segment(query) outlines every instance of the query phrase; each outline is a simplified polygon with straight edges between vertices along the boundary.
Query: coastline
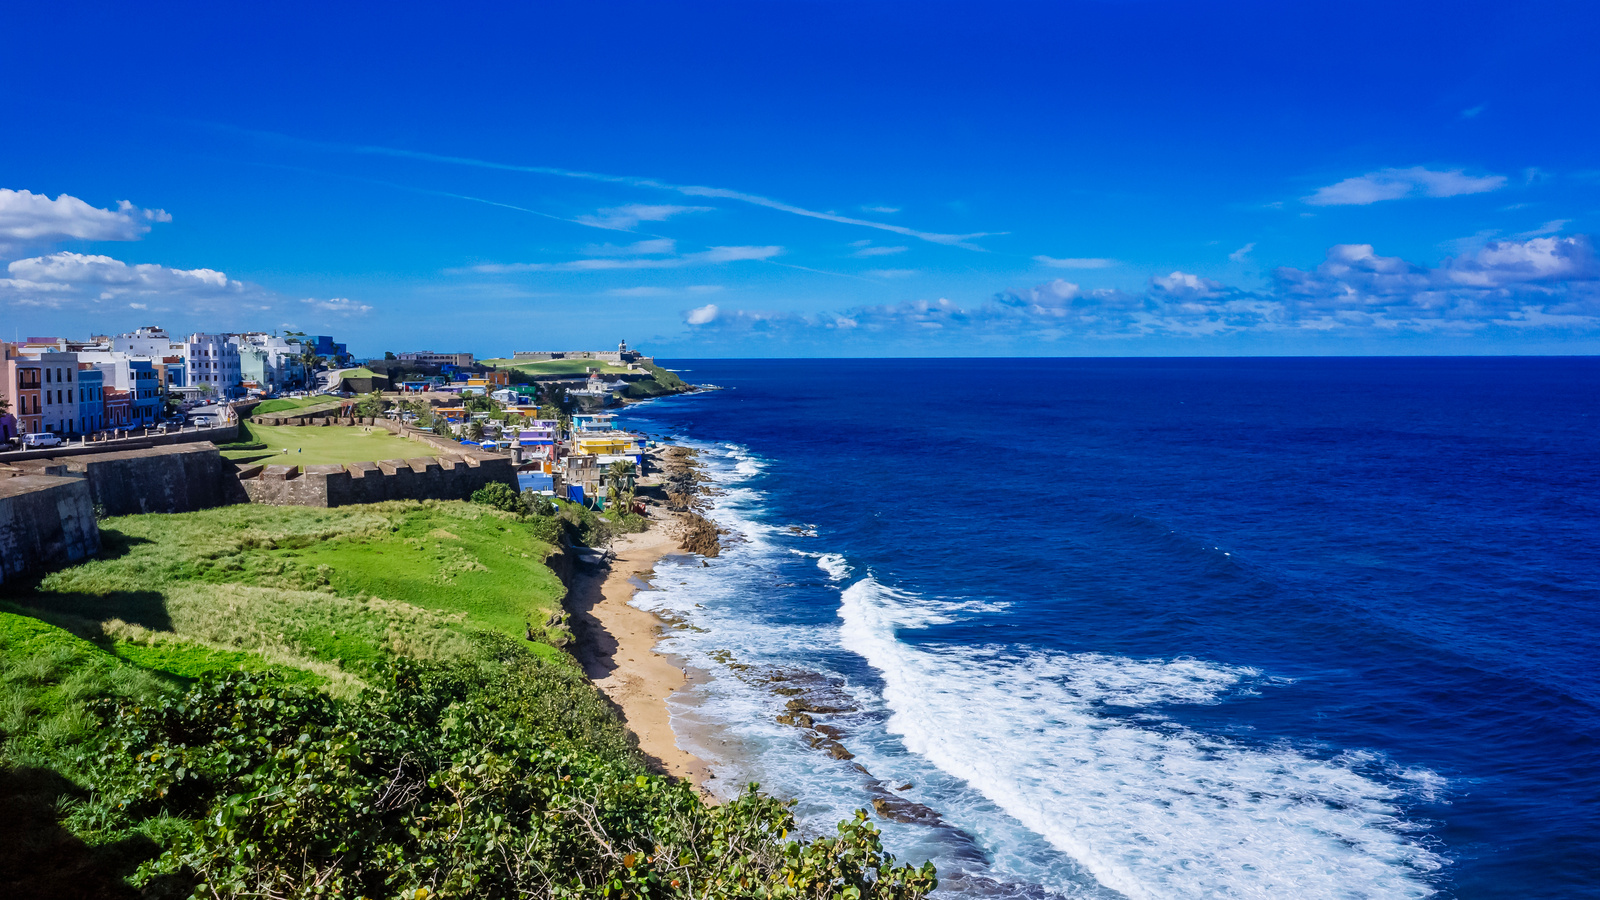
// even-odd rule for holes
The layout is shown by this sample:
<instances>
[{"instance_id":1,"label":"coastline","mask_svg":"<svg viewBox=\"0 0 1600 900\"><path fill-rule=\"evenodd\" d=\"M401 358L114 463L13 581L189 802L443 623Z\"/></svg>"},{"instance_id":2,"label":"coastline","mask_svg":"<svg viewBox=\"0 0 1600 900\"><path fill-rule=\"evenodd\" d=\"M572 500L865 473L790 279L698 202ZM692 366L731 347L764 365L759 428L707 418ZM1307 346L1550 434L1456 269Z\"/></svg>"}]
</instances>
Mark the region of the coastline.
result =
<instances>
[{"instance_id":1,"label":"coastline","mask_svg":"<svg viewBox=\"0 0 1600 900\"><path fill-rule=\"evenodd\" d=\"M662 558L679 550L684 525L678 515L667 511L644 532L619 536L612 544L609 564L585 568L575 576L567 603L576 640L572 652L594 685L616 705L630 731L637 737L640 750L654 768L674 777L688 780L709 803L715 800L704 785L712 776L706 763L678 746L666 700L687 681L685 672L655 649L664 620L653 613L632 607L629 602Z\"/></svg>"}]
</instances>

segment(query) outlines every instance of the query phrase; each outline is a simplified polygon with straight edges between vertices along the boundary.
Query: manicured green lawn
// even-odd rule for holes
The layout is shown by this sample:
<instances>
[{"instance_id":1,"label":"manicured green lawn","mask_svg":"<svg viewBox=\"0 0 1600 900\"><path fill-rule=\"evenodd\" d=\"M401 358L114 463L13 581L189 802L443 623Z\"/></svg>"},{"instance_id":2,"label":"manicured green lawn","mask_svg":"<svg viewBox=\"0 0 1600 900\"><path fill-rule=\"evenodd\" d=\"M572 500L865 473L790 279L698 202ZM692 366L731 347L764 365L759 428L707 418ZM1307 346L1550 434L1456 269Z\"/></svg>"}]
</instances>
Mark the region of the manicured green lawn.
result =
<instances>
[{"instance_id":1,"label":"manicured green lawn","mask_svg":"<svg viewBox=\"0 0 1600 900\"><path fill-rule=\"evenodd\" d=\"M393 435L381 428L360 426L265 426L246 422L242 425L238 443L258 442L267 444L267 450L222 451L226 459L249 460L263 463L306 466L410 458L434 455L428 446ZM288 455L282 452L284 448L290 449Z\"/></svg>"},{"instance_id":2,"label":"manicured green lawn","mask_svg":"<svg viewBox=\"0 0 1600 900\"><path fill-rule=\"evenodd\" d=\"M318 395L298 398L281 398L264 401L255 407L252 414L267 415L280 412L293 411L325 406L329 407L338 406L342 402L339 398Z\"/></svg>"}]
</instances>

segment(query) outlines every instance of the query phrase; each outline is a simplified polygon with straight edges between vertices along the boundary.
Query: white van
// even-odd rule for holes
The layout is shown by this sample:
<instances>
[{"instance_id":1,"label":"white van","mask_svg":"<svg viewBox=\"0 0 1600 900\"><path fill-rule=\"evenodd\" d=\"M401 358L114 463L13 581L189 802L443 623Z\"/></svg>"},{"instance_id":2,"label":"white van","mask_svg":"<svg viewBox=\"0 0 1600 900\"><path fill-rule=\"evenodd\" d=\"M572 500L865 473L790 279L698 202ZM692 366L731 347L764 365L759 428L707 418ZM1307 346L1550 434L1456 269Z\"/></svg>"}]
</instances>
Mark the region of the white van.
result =
<instances>
[{"instance_id":1,"label":"white van","mask_svg":"<svg viewBox=\"0 0 1600 900\"><path fill-rule=\"evenodd\" d=\"M63 442L59 436L53 433L37 433L25 434L21 436L22 447L47 448L61 446Z\"/></svg>"}]
</instances>

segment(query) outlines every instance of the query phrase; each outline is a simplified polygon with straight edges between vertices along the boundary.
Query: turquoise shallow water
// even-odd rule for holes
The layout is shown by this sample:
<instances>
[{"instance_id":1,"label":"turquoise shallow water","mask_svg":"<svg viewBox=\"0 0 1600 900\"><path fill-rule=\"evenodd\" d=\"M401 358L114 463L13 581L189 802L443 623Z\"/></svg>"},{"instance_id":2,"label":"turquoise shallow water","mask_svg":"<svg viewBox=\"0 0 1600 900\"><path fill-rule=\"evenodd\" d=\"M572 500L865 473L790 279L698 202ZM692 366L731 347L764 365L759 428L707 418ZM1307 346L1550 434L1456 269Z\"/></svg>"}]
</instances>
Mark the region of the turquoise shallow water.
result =
<instances>
[{"instance_id":1,"label":"turquoise shallow water","mask_svg":"<svg viewBox=\"0 0 1600 900\"><path fill-rule=\"evenodd\" d=\"M688 622L667 645L707 674L676 701L726 791L749 779L800 799L801 816L817 827L870 802L876 781L940 813L940 826L889 824L886 839L902 856L937 859L951 892L1112 897L1600 897L1600 686L1593 643L1600 632L1600 363L1593 359L1278 359L1242 360L679 361L685 378L730 388L630 408L630 424L701 445L722 489L715 514L735 540L711 566L669 559L640 601ZM834 717L855 760L836 760L772 720L784 701L724 664L729 660L814 673L851 698L854 711Z\"/></svg>"}]
</instances>

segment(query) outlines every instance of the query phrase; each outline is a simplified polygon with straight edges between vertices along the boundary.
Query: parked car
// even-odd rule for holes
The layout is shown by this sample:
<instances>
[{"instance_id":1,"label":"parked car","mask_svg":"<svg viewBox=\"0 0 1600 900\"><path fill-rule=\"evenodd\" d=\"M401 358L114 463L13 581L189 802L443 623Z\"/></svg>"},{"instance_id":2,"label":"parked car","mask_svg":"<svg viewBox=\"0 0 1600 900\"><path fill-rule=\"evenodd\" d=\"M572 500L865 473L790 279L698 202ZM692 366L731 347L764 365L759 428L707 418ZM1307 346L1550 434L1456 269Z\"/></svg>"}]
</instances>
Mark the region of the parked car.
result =
<instances>
[{"instance_id":1,"label":"parked car","mask_svg":"<svg viewBox=\"0 0 1600 900\"><path fill-rule=\"evenodd\" d=\"M215 421L214 417L209 415L196 415L191 418L192 425L207 427L214 425Z\"/></svg>"},{"instance_id":2,"label":"parked car","mask_svg":"<svg viewBox=\"0 0 1600 900\"><path fill-rule=\"evenodd\" d=\"M60 446L63 442L59 436L52 433L47 432L43 433L23 434L21 440L23 448L48 448Z\"/></svg>"}]
</instances>

